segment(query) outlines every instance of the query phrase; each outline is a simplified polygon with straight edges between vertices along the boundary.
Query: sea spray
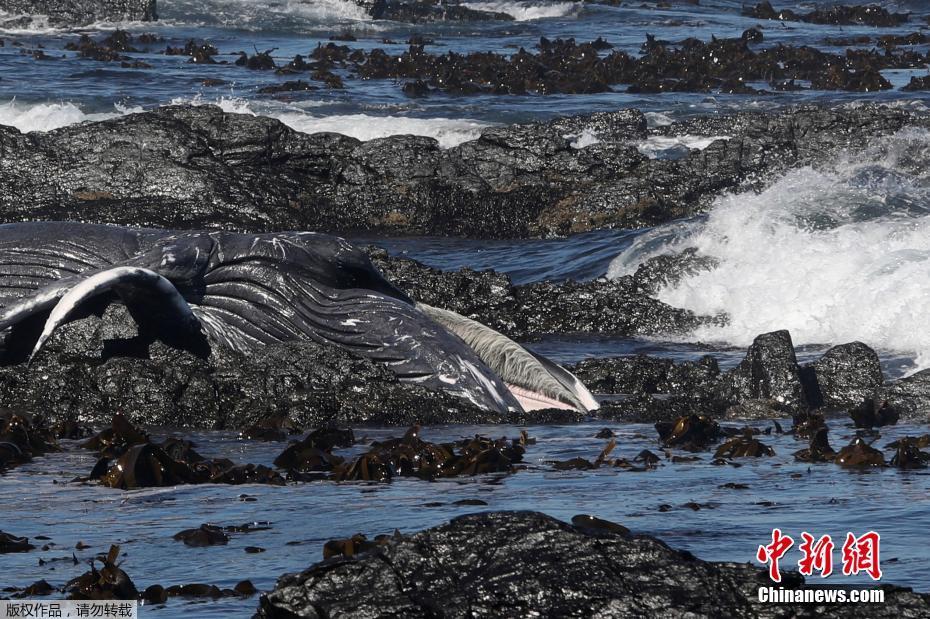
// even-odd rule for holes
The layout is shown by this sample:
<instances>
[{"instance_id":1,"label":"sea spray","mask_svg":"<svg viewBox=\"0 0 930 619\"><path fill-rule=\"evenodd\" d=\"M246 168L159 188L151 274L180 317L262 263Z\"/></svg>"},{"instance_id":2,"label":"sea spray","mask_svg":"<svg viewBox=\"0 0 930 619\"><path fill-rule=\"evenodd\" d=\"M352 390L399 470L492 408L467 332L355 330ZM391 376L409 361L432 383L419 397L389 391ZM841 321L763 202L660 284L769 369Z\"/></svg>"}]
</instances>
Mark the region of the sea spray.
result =
<instances>
[{"instance_id":1,"label":"sea spray","mask_svg":"<svg viewBox=\"0 0 930 619\"><path fill-rule=\"evenodd\" d=\"M87 113L71 102L47 103L23 103L13 100L5 103L0 103L0 125L12 126L24 133L49 131L74 124L87 121L98 121L117 117L127 113L143 111L141 108L131 108L115 104L112 112Z\"/></svg>"},{"instance_id":2,"label":"sea spray","mask_svg":"<svg viewBox=\"0 0 930 619\"><path fill-rule=\"evenodd\" d=\"M719 260L718 268L687 276L658 292L662 301L706 315L727 314L728 324L702 327L690 337L744 346L761 332L789 328L796 344L831 344L859 340L878 348L912 354L919 369L930 365L930 222L930 131L908 128L857 153L848 153L828 163L791 171L760 193L729 195L719 198L706 216L659 227L645 234L613 261L607 275L615 277L632 272L644 259L690 247Z\"/></svg>"}]
</instances>

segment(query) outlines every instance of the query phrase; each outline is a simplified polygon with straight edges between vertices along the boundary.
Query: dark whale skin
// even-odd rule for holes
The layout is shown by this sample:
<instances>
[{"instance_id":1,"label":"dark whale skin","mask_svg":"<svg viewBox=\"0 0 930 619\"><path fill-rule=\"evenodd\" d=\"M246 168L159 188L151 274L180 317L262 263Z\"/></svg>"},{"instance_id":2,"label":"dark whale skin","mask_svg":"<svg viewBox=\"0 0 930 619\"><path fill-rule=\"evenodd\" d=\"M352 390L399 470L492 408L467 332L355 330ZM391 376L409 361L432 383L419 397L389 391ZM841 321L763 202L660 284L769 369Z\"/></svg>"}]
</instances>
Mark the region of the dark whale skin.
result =
<instances>
[{"instance_id":1,"label":"dark whale skin","mask_svg":"<svg viewBox=\"0 0 930 619\"><path fill-rule=\"evenodd\" d=\"M503 382L463 341L415 308L410 298L387 281L372 265L367 255L340 237L308 232L242 234L218 231L171 231L64 222L36 222L0 225L0 328L4 331L3 363L23 363L43 327L54 318L57 305L74 305L68 319L99 310L115 300L123 301L141 329L155 330L165 339L205 353L216 346L246 352L270 344L307 339L344 348L388 366L402 380L454 393L486 409L502 412L521 409Z\"/></svg>"}]
</instances>

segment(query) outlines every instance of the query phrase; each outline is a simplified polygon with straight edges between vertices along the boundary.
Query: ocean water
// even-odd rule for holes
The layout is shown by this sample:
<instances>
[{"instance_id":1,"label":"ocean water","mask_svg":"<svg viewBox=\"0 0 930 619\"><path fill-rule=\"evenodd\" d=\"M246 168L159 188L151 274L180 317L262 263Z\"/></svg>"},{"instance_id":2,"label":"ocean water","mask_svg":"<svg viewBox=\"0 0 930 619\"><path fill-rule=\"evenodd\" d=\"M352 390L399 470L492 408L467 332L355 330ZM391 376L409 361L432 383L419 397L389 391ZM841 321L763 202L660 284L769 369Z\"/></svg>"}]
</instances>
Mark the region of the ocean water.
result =
<instances>
[{"instance_id":1,"label":"ocean water","mask_svg":"<svg viewBox=\"0 0 930 619\"><path fill-rule=\"evenodd\" d=\"M587 512L659 537L704 559L750 561L775 525L792 533L882 532L885 580L928 591L921 544L929 525L927 472L886 470L855 473L830 465L803 466L790 456L804 445L785 435L763 438L776 449L776 458L745 461L740 468L710 466L707 453L694 463L667 463L654 472L553 472L545 460L596 456L605 441L592 438L601 425L529 427L539 443L527 452L528 468L512 476L429 482L402 480L380 485L315 483L276 487L197 486L124 492L69 482L92 467L92 455L78 451L53 454L0 476L0 530L25 536L49 535L51 550L0 556L0 586L25 586L43 577L57 586L85 571L65 560L39 565L38 559L68 558L79 540L92 546L76 553L82 561L118 542L125 552L125 568L139 586L204 582L228 587L247 577L267 591L280 573L299 570L320 559L324 540L356 533L412 532L477 509L540 509L561 518ZM619 7L550 0L477 0L468 6L510 13L516 21L408 24L371 20L349 0L162 0L157 23L98 24L80 29L51 28L42 17L0 16L0 123L25 131L45 131L179 103L217 104L230 112L276 117L299 132L337 131L365 140L396 134L428 135L447 148L476 137L488 126L630 107L644 110L652 127L693 115L773 109L805 101L852 105L871 100L926 111L928 94L893 91L875 93L802 92L758 96L682 93L654 95L613 92L591 95L406 97L394 80L346 80L346 90L323 90L272 97L257 90L293 78L231 66L189 64L186 57L161 55L166 45L182 46L190 39L210 41L229 62L238 51L272 50L280 65L343 32L359 38L350 46L399 52L413 33L436 39L430 52L513 51L534 46L540 37L606 38L619 49L636 54L648 33L662 39L733 37L759 22L738 15L744 0L701 0L700 5L672 1L670 8L636 0ZM721 195L705 215L648 230L592 232L567 239L507 241L430 238L359 238L442 269L498 269L518 283L623 276L647 258L692 247L720 263L659 292L661 300L707 314L727 313L730 322L680 337L630 338L554 335L527 344L563 363L590 357L645 353L685 360L713 353L725 369L737 364L757 333L790 328L801 361L813 360L833 344L859 339L880 351L887 378L930 366L930 337L926 329L930 292L930 133L908 129L869 146L789 173L759 194ZM788 43L838 51L825 43L827 37L910 33L926 27L930 4L922 0L899 0L880 4L916 17L898 29L763 22L766 46ZM134 55L154 68L133 69L81 59L62 48L85 33L100 38L118 26L135 34L153 33L165 39ZM175 532L207 522L230 525L271 520L271 530L235 536L228 546L192 549L170 539ZM243 462L270 463L283 444L242 442L223 432L194 435L202 452ZM247 616L258 602L254 600L176 601L150 611L159 616ZM636 146L647 156L665 157L727 135L651 137ZM658 451L654 428L616 424L619 455L631 457L644 447ZM516 436L519 427L436 427L424 433L431 440L448 440L476 433ZM901 425L873 436L881 447L899 436L927 433L926 425ZM831 420L832 444L841 447L854 433L847 420ZM828 2L784 0L775 6L805 11ZM400 434L402 429L361 428L356 433L374 438ZM897 88L921 70L885 72ZM40 62L21 52L40 48L55 59ZM482 498L488 507L451 505L462 498ZM728 482L749 484L748 491L720 488ZM593 135L576 136L576 148L592 143ZM267 548L263 554L245 554L246 544ZM706 505L697 511L681 506L690 500ZM859 581L833 577L831 585Z\"/></svg>"},{"instance_id":2,"label":"ocean water","mask_svg":"<svg viewBox=\"0 0 930 619\"><path fill-rule=\"evenodd\" d=\"M740 458L740 467L711 465L712 453L669 452L678 456L699 456L697 461L671 463L659 448L655 429L646 424L596 424L526 427L538 443L529 446L524 457L525 468L510 476L500 474L442 480L397 479L390 483L337 483L325 481L290 485L286 487L207 485L121 491L70 481L89 472L96 460L89 451L69 451L44 457L8 472L0 483L0 529L20 535L52 537L49 550L0 556L0 586L25 586L41 578L57 585L87 570L85 565L73 565L72 552L82 562L120 543L124 569L138 586L204 583L229 588L247 578L260 590L270 590L279 574L301 570L321 559L325 541L355 534L410 533L443 523L454 516L483 510L533 509L566 520L577 514L592 514L623 524L636 533L651 534L707 560L753 562L757 546L769 543L774 526L798 540L803 531L837 540L836 565L840 565L839 549L848 531L860 535L872 529L882 534L881 561L885 581L926 590L925 552L919 541L926 537L928 475L926 471L875 470L850 471L833 464L795 463L792 453L807 444L788 435L762 435L758 438L775 450L774 458ZM630 472L608 467L589 471L557 471L547 462L582 457L593 461L608 442L593 436L605 426L617 433L617 446L611 456L631 459L646 448L663 458L654 471ZM211 432L190 435L203 455L269 465L286 443L237 441L234 434ZM254 598L210 601L174 598L167 605L142 608L146 616L248 617L258 604ZM228 545L192 549L171 538L176 532L208 523L226 526L268 521L269 530L232 535ZM516 437L521 428L506 426L451 426L425 428L421 437L434 441L454 440L475 435ZM927 431L922 426L898 425L867 437L880 448L899 437ZM837 450L855 435L850 422L831 421L831 443ZM403 428L390 429L356 429L356 437L374 440L402 434ZM870 584L868 576L846 577L836 574L823 581L832 585ZM801 555L795 546L783 560L782 568L793 569ZM367 449L361 445L336 452L351 456ZM456 501L476 499L488 505L454 505ZM246 554L245 546L263 547L264 553ZM758 422L752 426L771 431L772 422ZM746 484L746 489L722 488L725 483ZM91 547L75 551L78 541Z\"/></svg>"}]
</instances>

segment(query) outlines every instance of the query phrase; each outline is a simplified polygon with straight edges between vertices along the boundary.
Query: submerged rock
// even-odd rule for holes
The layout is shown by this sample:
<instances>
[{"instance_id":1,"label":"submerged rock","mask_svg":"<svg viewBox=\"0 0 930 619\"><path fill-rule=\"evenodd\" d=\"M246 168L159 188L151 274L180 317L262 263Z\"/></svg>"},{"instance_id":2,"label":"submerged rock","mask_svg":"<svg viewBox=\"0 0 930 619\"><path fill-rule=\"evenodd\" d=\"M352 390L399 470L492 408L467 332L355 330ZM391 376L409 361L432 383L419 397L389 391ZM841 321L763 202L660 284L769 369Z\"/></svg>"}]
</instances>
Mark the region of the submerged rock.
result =
<instances>
[{"instance_id":1,"label":"submerged rock","mask_svg":"<svg viewBox=\"0 0 930 619\"><path fill-rule=\"evenodd\" d=\"M757 602L757 588L770 583L765 570L748 564L704 562L646 535L629 535L622 526L581 515L569 524L537 512L495 512L457 517L450 523L398 538L351 557L338 556L312 566L301 573L282 575L273 591L261 597L257 617L337 617L363 614L372 618L406 616L482 617L649 616L744 617L765 615L770 607ZM873 611L888 618L930 612L930 596L916 594L907 589L889 588L885 603ZM827 608L832 617L859 617L862 611L845 604ZM803 578L791 571L785 575L784 586L805 587ZM808 612L803 605L780 605L780 611L799 616Z\"/></svg>"},{"instance_id":2,"label":"submerged rock","mask_svg":"<svg viewBox=\"0 0 930 619\"><path fill-rule=\"evenodd\" d=\"M28 537L21 537L0 531L0 554L12 553L27 552L35 548L33 544L29 543Z\"/></svg>"}]
</instances>

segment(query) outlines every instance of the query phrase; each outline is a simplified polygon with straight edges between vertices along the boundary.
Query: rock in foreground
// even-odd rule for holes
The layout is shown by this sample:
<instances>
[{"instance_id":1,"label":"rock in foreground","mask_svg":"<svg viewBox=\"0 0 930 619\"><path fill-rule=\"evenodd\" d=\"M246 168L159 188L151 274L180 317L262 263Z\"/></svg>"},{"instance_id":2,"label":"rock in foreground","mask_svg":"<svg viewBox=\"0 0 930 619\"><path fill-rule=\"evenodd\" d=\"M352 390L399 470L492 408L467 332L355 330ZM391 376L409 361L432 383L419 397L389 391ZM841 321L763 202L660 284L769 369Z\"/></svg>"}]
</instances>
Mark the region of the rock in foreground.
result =
<instances>
[{"instance_id":1,"label":"rock in foreground","mask_svg":"<svg viewBox=\"0 0 930 619\"><path fill-rule=\"evenodd\" d=\"M689 553L673 550L654 537L625 534L621 527L592 518L574 518L580 526L571 525L537 512L497 512L462 516L445 525L381 544L370 552L350 557L336 557L317 564L299 574L283 575L272 592L262 596L257 616L266 619L284 617L524 617L528 616L575 617L751 617L806 616L812 610L801 605L762 605L757 602L757 588L771 583L765 570L745 564L713 563L698 560ZM884 605L870 605L866 612L873 617L926 616L930 611L930 596L889 588ZM819 617L862 617L862 606L818 606ZM803 580L797 574L787 574L782 584L790 588L803 587Z\"/></svg>"}]
</instances>

